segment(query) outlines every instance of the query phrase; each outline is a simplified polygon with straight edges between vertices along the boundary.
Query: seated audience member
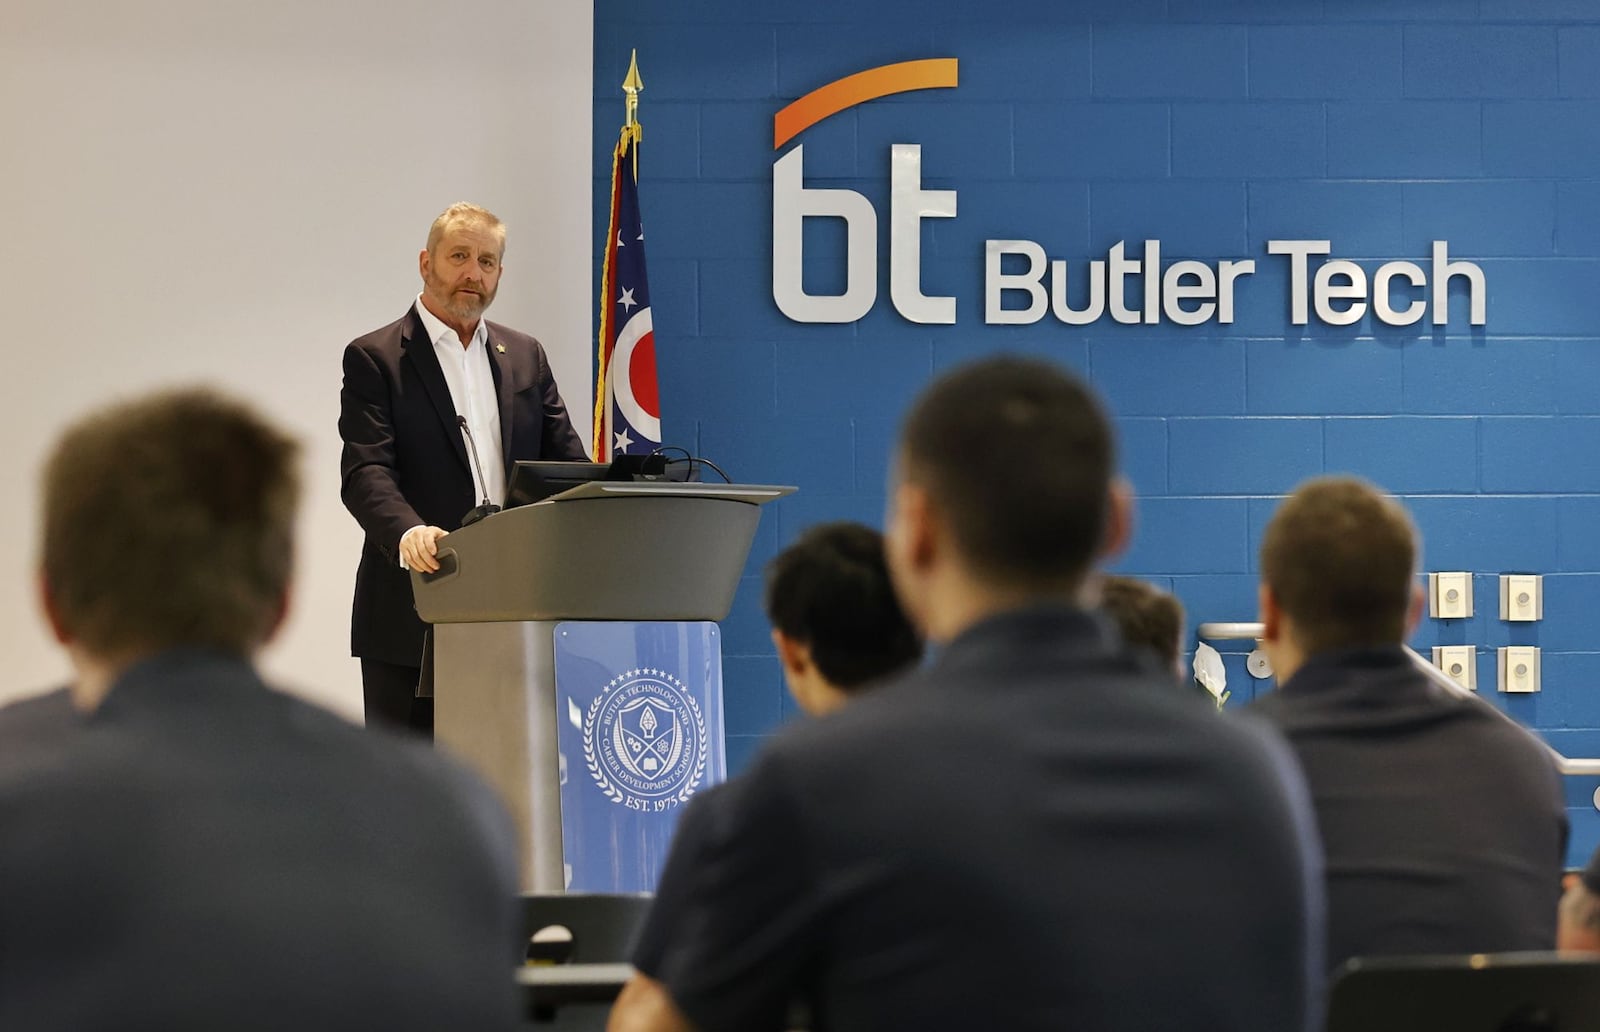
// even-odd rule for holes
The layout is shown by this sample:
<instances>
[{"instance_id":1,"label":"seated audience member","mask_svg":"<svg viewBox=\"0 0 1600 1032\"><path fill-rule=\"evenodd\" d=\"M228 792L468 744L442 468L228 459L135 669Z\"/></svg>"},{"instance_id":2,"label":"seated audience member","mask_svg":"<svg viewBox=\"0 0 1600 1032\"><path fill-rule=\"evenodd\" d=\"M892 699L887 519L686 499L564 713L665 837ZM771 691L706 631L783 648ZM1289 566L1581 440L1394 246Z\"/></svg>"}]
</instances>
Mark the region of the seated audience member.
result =
<instances>
[{"instance_id":1,"label":"seated audience member","mask_svg":"<svg viewBox=\"0 0 1600 1032\"><path fill-rule=\"evenodd\" d=\"M912 666L921 655L922 645L893 595L879 532L861 524L842 522L813 526L767 566L765 604L788 692L805 713L816 718L842 707L857 694ZM722 790L719 786L700 791L680 818L655 900L632 957L643 978L658 976L703 861L700 853Z\"/></svg>"},{"instance_id":2,"label":"seated audience member","mask_svg":"<svg viewBox=\"0 0 1600 1032\"><path fill-rule=\"evenodd\" d=\"M0 735L44 721L55 740L0 764L0 1029L90 1031L143 1029L492 1030L516 1027L516 864L510 823L485 787L426 747L370 733L262 683L252 661L287 613L298 485L296 443L241 405L207 391L163 393L99 412L69 429L49 458L43 481L41 591L45 616L75 669L67 715L59 695L22 703L34 712L0 718Z\"/></svg>"},{"instance_id":3,"label":"seated audience member","mask_svg":"<svg viewBox=\"0 0 1600 1032\"><path fill-rule=\"evenodd\" d=\"M1181 602L1172 594L1136 578L1112 575L1101 580L1101 608L1111 619L1128 645L1145 650L1159 660L1164 669L1173 671L1180 680L1186 680L1181 662L1184 612Z\"/></svg>"},{"instance_id":4,"label":"seated audience member","mask_svg":"<svg viewBox=\"0 0 1600 1032\"><path fill-rule=\"evenodd\" d=\"M1591 856L1586 867L1574 880L1561 899L1557 925L1557 950L1600 954L1600 849Z\"/></svg>"},{"instance_id":5,"label":"seated audience member","mask_svg":"<svg viewBox=\"0 0 1600 1032\"><path fill-rule=\"evenodd\" d=\"M1281 505L1266 529L1261 549L1263 643L1281 686L1250 707L1282 729L1297 753L1311 791L1325 851L1330 968L1356 956L1549 950L1555 942L1556 903L1567 834L1562 789L1552 761L1537 740L1478 701L1439 688L1414 666L1402 646L1420 611L1416 531L1402 507L1365 482L1347 477L1308 481Z\"/></svg>"},{"instance_id":6,"label":"seated audience member","mask_svg":"<svg viewBox=\"0 0 1600 1032\"><path fill-rule=\"evenodd\" d=\"M656 977L635 981L613 1011L612 1029L779 1030L791 1002L802 1001L818 1029L1232 1031L1304 1029L1314 1013L1321 969L1320 882L1311 817L1292 758L1269 731L1171 702L1172 685L1128 653L1085 604L1096 559L1119 551L1129 533L1130 493L1115 479L1109 422L1086 388L1051 363L995 358L944 375L914 404L900 438L886 540L897 595L917 626L942 648L933 663L870 692L823 719L787 726L723 789L700 846L701 864Z\"/></svg>"}]
</instances>

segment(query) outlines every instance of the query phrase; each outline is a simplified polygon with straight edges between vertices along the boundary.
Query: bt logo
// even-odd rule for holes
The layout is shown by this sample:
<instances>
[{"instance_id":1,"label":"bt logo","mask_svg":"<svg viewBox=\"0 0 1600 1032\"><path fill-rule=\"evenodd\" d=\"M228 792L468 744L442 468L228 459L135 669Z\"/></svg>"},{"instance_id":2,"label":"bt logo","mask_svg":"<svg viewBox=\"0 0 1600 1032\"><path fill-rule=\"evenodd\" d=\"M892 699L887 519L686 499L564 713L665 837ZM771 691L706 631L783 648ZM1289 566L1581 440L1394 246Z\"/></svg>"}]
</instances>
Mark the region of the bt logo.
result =
<instances>
[{"instance_id":1,"label":"bt logo","mask_svg":"<svg viewBox=\"0 0 1600 1032\"><path fill-rule=\"evenodd\" d=\"M808 323L850 323L870 312L877 298L878 218L871 201L860 193L844 189L807 188L804 184L804 145L799 145L773 165L773 297L780 310L793 321ZM957 208L956 191L921 189L921 146L912 144L892 145L889 235L890 297L898 313L912 322L932 324L955 323L956 298L923 295L920 280L921 219L955 217ZM957 86L957 58L939 58L881 66L832 82L785 107L774 118L774 150L820 120L863 102L904 91ZM807 294L803 285L803 224L807 217L843 218L847 228L846 289L841 295Z\"/></svg>"}]
</instances>

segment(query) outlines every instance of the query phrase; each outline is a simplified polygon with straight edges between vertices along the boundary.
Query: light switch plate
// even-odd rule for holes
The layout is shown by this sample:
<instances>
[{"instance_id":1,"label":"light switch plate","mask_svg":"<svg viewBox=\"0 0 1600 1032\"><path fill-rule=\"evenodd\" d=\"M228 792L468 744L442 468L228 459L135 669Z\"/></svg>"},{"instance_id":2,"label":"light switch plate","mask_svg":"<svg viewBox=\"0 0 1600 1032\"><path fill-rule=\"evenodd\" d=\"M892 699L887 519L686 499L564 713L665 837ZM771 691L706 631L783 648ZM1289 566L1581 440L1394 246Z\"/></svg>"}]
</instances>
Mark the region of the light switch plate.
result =
<instances>
[{"instance_id":1,"label":"light switch plate","mask_svg":"<svg viewBox=\"0 0 1600 1032\"><path fill-rule=\"evenodd\" d=\"M1433 651L1433 664L1468 690L1476 690L1476 648L1470 644L1456 646L1434 646Z\"/></svg>"},{"instance_id":2,"label":"light switch plate","mask_svg":"<svg viewBox=\"0 0 1600 1032\"><path fill-rule=\"evenodd\" d=\"M1505 693L1532 693L1540 691L1540 648L1528 646L1510 646L1497 649L1498 657L1499 691Z\"/></svg>"},{"instance_id":3,"label":"light switch plate","mask_svg":"<svg viewBox=\"0 0 1600 1032\"><path fill-rule=\"evenodd\" d=\"M1473 611L1472 575L1466 572L1440 572L1428 574L1429 588L1429 610L1431 618L1442 619L1459 619L1472 617Z\"/></svg>"},{"instance_id":4,"label":"light switch plate","mask_svg":"<svg viewBox=\"0 0 1600 1032\"><path fill-rule=\"evenodd\" d=\"M1532 622L1542 620L1542 575L1502 574L1500 578L1500 620L1514 622Z\"/></svg>"}]
</instances>

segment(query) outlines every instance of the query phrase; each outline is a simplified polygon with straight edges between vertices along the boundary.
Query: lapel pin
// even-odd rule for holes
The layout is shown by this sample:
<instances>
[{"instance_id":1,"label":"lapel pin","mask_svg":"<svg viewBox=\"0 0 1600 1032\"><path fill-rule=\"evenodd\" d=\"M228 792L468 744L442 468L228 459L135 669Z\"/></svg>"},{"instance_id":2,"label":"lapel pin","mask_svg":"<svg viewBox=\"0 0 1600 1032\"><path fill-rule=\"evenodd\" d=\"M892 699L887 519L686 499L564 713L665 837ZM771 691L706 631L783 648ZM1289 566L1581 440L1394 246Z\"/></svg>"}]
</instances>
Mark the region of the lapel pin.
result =
<instances>
[{"instance_id":1,"label":"lapel pin","mask_svg":"<svg viewBox=\"0 0 1600 1032\"><path fill-rule=\"evenodd\" d=\"M495 346L498 353L504 354L506 351L505 345L497 343Z\"/></svg>"}]
</instances>

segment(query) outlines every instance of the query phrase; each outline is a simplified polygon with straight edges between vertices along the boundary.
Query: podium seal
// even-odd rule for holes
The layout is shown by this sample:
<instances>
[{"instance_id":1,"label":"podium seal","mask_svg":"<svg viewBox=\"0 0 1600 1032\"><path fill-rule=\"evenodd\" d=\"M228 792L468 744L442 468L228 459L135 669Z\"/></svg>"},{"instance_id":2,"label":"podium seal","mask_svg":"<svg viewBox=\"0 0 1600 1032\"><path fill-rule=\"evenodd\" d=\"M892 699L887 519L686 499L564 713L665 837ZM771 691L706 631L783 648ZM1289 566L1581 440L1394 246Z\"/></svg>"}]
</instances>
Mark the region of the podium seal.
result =
<instances>
[{"instance_id":1,"label":"podium seal","mask_svg":"<svg viewBox=\"0 0 1600 1032\"><path fill-rule=\"evenodd\" d=\"M622 673L607 684L587 709L583 725L583 749L586 766L597 787L613 802L639 812L661 812L678 806L692 795L705 774L709 743L704 717L693 696L676 677L659 669L636 669Z\"/></svg>"}]
</instances>

